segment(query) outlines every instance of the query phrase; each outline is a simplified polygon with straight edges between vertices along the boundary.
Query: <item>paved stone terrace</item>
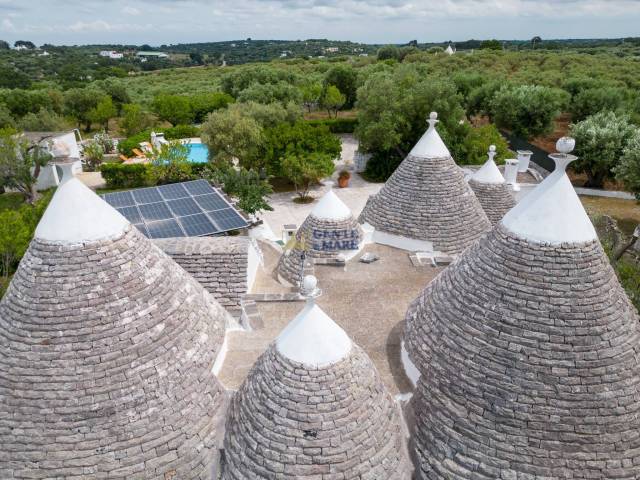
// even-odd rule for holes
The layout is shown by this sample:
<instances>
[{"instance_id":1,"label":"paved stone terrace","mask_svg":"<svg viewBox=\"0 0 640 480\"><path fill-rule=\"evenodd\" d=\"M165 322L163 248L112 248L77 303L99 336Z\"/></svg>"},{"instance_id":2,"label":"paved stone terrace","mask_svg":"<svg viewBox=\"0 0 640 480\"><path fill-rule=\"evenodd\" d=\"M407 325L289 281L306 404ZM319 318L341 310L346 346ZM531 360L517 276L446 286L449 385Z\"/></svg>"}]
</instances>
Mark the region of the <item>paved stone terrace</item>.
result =
<instances>
[{"instance_id":1,"label":"paved stone terrace","mask_svg":"<svg viewBox=\"0 0 640 480\"><path fill-rule=\"evenodd\" d=\"M382 257L371 265L358 262L359 255L347 263L346 269L332 266L316 266L315 271L324 294L316 301L350 336L372 359L389 391L394 395L411 391L412 387L405 375L400 362L400 338L404 316L409 305L419 293L441 270L430 267L416 268L411 263L407 252L381 245L367 245L361 253L372 252ZM237 389L246 377L252 365L281 331L303 307L303 302L270 302L257 304L265 327L251 332L233 332L229 334L228 353L219 378L227 388ZM253 292L281 293L286 290L275 281L272 274L278 259L277 250L270 248L262 248L265 258L265 269L259 272Z\"/></svg>"}]
</instances>

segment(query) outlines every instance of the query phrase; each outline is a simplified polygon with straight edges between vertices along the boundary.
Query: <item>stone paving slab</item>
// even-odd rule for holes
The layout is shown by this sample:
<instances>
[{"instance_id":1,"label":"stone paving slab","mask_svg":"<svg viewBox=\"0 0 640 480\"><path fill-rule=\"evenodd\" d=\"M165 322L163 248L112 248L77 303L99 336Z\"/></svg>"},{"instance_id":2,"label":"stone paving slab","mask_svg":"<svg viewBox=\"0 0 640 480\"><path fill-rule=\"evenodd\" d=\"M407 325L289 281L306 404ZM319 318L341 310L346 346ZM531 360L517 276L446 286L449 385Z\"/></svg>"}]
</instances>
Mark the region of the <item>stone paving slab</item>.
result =
<instances>
[{"instance_id":1,"label":"stone paving slab","mask_svg":"<svg viewBox=\"0 0 640 480\"><path fill-rule=\"evenodd\" d=\"M380 260L372 264L365 264L358 261L359 255L348 262L346 269L329 266L317 266L315 270L323 294L316 301L351 337L371 358L392 395L410 392L412 387L402 368L400 360L400 341L405 313L410 303L415 299L426 284L440 272L442 268L416 268L412 265L407 252L381 245L367 245L361 253L372 252L380 256ZM245 378L250 368L259 356L304 306L299 302L256 303L264 324L263 329L246 332L230 332L229 337L229 349L219 377L226 388L237 389ZM266 270L260 271L256 283L267 284L260 276L270 277L269 265L273 269L275 251L264 249Z\"/></svg>"}]
</instances>

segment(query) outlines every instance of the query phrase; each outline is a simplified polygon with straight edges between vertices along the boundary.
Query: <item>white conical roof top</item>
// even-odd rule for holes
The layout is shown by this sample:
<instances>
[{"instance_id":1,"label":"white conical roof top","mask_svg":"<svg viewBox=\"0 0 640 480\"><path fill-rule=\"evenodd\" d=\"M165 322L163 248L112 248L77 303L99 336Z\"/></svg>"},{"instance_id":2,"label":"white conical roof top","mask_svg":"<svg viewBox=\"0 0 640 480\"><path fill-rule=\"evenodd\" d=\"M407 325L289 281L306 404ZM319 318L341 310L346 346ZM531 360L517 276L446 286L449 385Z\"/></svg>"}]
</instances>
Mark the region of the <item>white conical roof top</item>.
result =
<instances>
[{"instance_id":1,"label":"white conical roof top","mask_svg":"<svg viewBox=\"0 0 640 480\"><path fill-rule=\"evenodd\" d=\"M119 212L105 202L86 186L76 178L71 178L59 186L35 231L35 238L46 241L61 243L76 243L88 241L94 241L117 236L123 233L130 224Z\"/></svg>"},{"instance_id":2,"label":"white conical roof top","mask_svg":"<svg viewBox=\"0 0 640 480\"><path fill-rule=\"evenodd\" d=\"M426 158L434 158L449 157L450 153L437 131L435 126L438 121L437 118L437 113L432 112L428 121L429 125L428 129L411 151L409 155Z\"/></svg>"},{"instance_id":3,"label":"white conical roof top","mask_svg":"<svg viewBox=\"0 0 640 480\"><path fill-rule=\"evenodd\" d=\"M351 351L352 343L346 332L331 319L313 300L309 300L304 308L280 334L276 340L276 348L279 353L293 361L316 367L331 365L340 361L347 357Z\"/></svg>"},{"instance_id":4,"label":"white conical roof top","mask_svg":"<svg viewBox=\"0 0 640 480\"><path fill-rule=\"evenodd\" d=\"M352 216L352 212L342 200L336 195L331 188L320 200L316 206L315 206L310 214L319 219L334 220L343 220Z\"/></svg>"},{"instance_id":5,"label":"white conical roof top","mask_svg":"<svg viewBox=\"0 0 640 480\"><path fill-rule=\"evenodd\" d=\"M505 179L499 170L494 160L496 153L496 147L491 144L489 151L489 158L481 168L471 176L471 179L483 183L504 183Z\"/></svg>"},{"instance_id":6,"label":"white conical roof top","mask_svg":"<svg viewBox=\"0 0 640 480\"><path fill-rule=\"evenodd\" d=\"M594 228L566 173L566 169L569 163L578 157L566 154L555 154L550 156L556 163L556 169L537 188L528 195L515 207L507 213L501 222L507 229L521 237L534 241L555 243L570 242L583 242L592 241L598 238Z\"/></svg>"}]
</instances>

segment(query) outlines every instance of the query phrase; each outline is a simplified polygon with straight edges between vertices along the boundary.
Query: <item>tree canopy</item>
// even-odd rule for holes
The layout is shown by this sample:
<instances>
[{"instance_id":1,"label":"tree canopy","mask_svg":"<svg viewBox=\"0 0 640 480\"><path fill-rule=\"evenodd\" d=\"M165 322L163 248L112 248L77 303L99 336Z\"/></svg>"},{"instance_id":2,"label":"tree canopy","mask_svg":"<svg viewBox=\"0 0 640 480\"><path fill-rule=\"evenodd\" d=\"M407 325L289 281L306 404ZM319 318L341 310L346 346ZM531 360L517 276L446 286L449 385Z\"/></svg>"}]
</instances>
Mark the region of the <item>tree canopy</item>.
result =
<instances>
[{"instance_id":1,"label":"tree canopy","mask_svg":"<svg viewBox=\"0 0 640 480\"><path fill-rule=\"evenodd\" d=\"M570 133L576 140L575 154L579 159L572 163L572 168L577 172L586 174L588 180L586 186L598 188L602 188L605 179L613 177L614 172L630 141L637 136L637 128L630 124L627 116L609 112L600 112L576 124L571 125ZM627 161L618 174L625 176L625 172L630 172L634 156L627 151Z\"/></svg>"}]
</instances>

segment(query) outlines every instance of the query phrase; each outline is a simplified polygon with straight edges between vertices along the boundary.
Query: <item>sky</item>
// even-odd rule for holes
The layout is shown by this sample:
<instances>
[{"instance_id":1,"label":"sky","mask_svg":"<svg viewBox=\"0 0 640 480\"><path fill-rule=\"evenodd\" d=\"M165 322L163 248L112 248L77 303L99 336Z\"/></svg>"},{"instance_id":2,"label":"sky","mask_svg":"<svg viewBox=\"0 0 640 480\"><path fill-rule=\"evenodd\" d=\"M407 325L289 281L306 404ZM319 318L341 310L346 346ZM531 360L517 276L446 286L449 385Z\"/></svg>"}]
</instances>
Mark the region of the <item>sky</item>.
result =
<instances>
[{"instance_id":1,"label":"sky","mask_svg":"<svg viewBox=\"0 0 640 480\"><path fill-rule=\"evenodd\" d=\"M460 41L470 39L529 39L536 35L544 38L592 38L640 36L640 0L310 0L38 0L0 0L0 38L12 43L16 40L30 40L39 45L46 43L70 45L109 43L120 44L147 44L155 45L245 39L292 39L323 38L371 43L405 43L413 39L424 42Z\"/></svg>"}]
</instances>

